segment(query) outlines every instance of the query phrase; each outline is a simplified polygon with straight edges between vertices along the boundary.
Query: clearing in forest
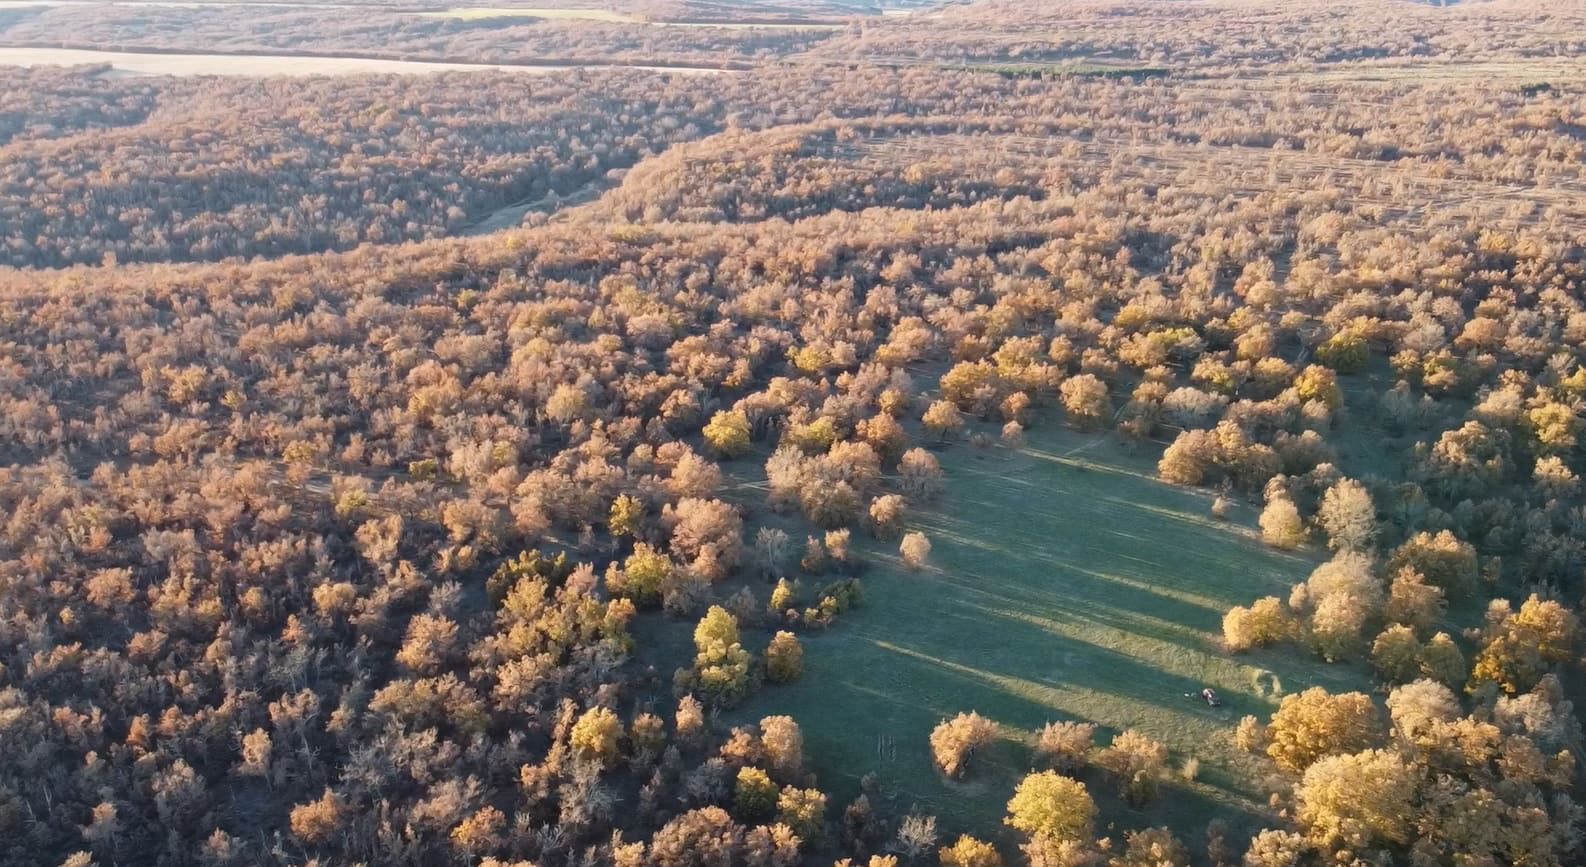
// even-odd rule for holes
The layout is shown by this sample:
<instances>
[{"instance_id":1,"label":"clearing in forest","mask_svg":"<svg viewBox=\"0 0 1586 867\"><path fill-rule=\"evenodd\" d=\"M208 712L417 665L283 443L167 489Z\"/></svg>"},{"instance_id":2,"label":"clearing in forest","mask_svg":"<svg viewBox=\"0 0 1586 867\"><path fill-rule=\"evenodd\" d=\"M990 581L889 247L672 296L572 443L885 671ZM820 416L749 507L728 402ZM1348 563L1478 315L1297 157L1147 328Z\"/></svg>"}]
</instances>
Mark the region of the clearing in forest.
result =
<instances>
[{"instance_id":1,"label":"clearing in forest","mask_svg":"<svg viewBox=\"0 0 1586 867\"><path fill-rule=\"evenodd\" d=\"M1038 428L1020 452L955 445L941 453L947 490L935 509L911 516L910 525L928 533L933 546L927 570L910 573L897 561L894 542L872 544L862 606L842 616L831 631L806 641L805 674L794 686L767 687L731 716L736 723L784 712L800 721L814 769L838 805L858 794L861 776L874 771L887 807L937 815L944 834L996 828L1017 779L1031 768L1034 736L1049 720L1093 721L1100 744L1131 727L1170 746L1175 774L1191 758L1200 764L1193 783L1176 775L1157 801L1136 812L1115 797L1112 784L1093 769L1083 775L1103 810L1101 828L1168 824L1187 840L1199 841L1212 817L1257 828L1266 803L1268 767L1234 746L1233 731L1243 714L1270 715L1281 695L1319 684L1335 691L1370 687L1363 670L1317 663L1291 649L1229 657L1217 645L1224 610L1268 594L1284 595L1309 573L1313 559L1266 548L1253 529L1256 507L1242 503L1226 522L1210 517L1210 495L1168 486L1152 478L1155 448L1132 453L1109 437ZM963 781L949 782L933 767L927 738L939 720L973 710L1003 725L1002 741L974 758ZM1220 693L1224 705L1215 709L1185 695L1210 685Z\"/></svg>"}]
</instances>

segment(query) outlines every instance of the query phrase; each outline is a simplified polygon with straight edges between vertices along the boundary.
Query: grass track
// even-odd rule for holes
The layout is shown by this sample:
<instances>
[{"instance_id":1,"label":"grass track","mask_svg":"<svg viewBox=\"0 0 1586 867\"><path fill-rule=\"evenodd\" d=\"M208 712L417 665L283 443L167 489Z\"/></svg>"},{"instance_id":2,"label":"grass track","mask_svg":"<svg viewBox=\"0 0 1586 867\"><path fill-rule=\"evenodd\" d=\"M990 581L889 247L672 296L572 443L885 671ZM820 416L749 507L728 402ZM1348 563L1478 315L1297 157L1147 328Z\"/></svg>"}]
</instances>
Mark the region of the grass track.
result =
<instances>
[{"instance_id":1,"label":"grass track","mask_svg":"<svg viewBox=\"0 0 1586 867\"><path fill-rule=\"evenodd\" d=\"M1214 815L1253 828L1265 807L1264 766L1235 748L1231 733L1241 715L1269 713L1280 694L1320 683L1334 690L1367 687L1364 671L1316 664L1289 650L1229 658L1215 647L1224 609L1268 593L1282 595L1308 572L1313 560L1265 548L1251 529L1256 509L1243 506L1229 523L1209 517L1209 496L1153 481L1151 457L1131 454L1111 439L1039 428L1021 453L955 446L942 454L948 493L935 511L913 517L934 543L930 569L914 574L899 567L890 545L871 545L864 604L827 633L807 640L805 677L790 687L768 687L731 717L735 721L788 712L800 721L814 768L838 807L858 793L860 777L874 771L892 810L914 806L939 816L943 833L995 830L1015 782L1030 766L1029 746L1038 727L1051 720L1086 719L1102 725L1101 742L1123 728L1136 728L1172 747L1175 766L1191 756L1201 763L1196 782L1171 784L1157 803L1135 812L1108 796L1109 784L1093 775L1087 778L1104 809L1103 824L1123 829L1166 823L1197 846ZM943 717L973 709L1004 724L1005 741L977 758L964 783L949 783L934 771L926 742L930 730ZM1212 709L1183 695L1210 684L1224 696L1224 708Z\"/></svg>"}]
</instances>

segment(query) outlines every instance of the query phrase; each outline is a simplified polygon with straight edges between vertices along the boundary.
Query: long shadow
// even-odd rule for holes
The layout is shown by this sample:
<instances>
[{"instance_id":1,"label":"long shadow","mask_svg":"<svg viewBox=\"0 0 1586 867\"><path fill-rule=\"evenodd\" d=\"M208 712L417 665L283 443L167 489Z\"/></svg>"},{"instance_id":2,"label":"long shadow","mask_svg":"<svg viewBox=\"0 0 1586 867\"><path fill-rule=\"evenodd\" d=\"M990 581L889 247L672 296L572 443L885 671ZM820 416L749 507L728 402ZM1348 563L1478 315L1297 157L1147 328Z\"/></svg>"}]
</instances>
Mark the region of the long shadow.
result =
<instances>
[{"instance_id":1,"label":"long shadow","mask_svg":"<svg viewBox=\"0 0 1586 867\"><path fill-rule=\"evenodd\" d=\"M1173 782L1159 804L1136 811L1106 795L1110 782L1088 778L1107 816L1126 828L1169 823L1195 845L1210 818L1256 823L1263 812L1256 761L1234 749L1231 732L1241 715L1270 713L1278 690L1293 692L1319 680L1353 686L1350 671L1321 669L1288 649L1229 658L1214 646L1225 608L1268 594L1283 594L1308 571L1311 558L1265 549L1247 524L1217 522L1208 515L1210 497L1160 485L1141 471L1088 461L1082 447L1008 462L949 462L945 502L913 519L935 543L930 568L917 574L880 565L865 577L865 604L807 645L805 678L790 686L767 688L737 719L791 712L804 728L807 755L836 802L853 797L864 774L875 772L897 811L914 804L939 816L945 833L986 832L998 826L1014 782L1029 769L1034 732L1049 721L1080 718L1103 726L1100 741L1133 726L1173 747L1175 763L1193 755L1203 761L1196 783ZM965 783L942 780L930 758L929 733L940 720L971 709L1002 723L1009 739L981 755ZM894 548L856 539L868 560L895 564ZM1209 708L1190 696L1209 683L1222 692L1223 708Z\"/></svg>"},{"instance_id":2,"label":"long shadow","mask_svg":"<svg viewBox=\"0 0 1586 867\"><path fill-rule=\"evenodd\" d=\"M982 659L982 649L968 648L952 656L935 656L916 647L890 645L878 647L887 657L863 668L827 663L810 674L819 684L820 702L802 703L808 753L813 757L823 785L844 801L856 794L861 777L876 773L884 791L894 791L900 807L912 805L940 815L946 828L962 830L994 828L1014 781L1032 767L1028 747L1012 742L978 756L965 784L942 780L933 767L926 738L939 720L973 709L1006 725L1031 730L1055 719L1092 719L1081 713L1064 713L1041 699L1041 690L1071 687L1117 691L1118 683L1150 679L1168 689L1188 688L1193 682L1150 670L1135 661L1074 642L1054 642L1054 653L1084 652L1093 659L1088 665L1064 666L1052 685L1039 680L1046 667L1034 661L1021 668L991 659L982 668L965 661ZM1234 812L1255 816L1255 808L1231 776L1208 768L1196 788L1169 782L1161 804L1138 811L1120 803L1106 813L1123 821L1125 827L1159 824L1175 816L1178 827ZM1110 783L1092 771L1087 781L1104 803ZM1126 720L1102 721L1102 742L1132 723ZM1141 693L1159 699L1151 689ZM938 785L921 785L934 778Z\"/></svg>"}]
</instances>

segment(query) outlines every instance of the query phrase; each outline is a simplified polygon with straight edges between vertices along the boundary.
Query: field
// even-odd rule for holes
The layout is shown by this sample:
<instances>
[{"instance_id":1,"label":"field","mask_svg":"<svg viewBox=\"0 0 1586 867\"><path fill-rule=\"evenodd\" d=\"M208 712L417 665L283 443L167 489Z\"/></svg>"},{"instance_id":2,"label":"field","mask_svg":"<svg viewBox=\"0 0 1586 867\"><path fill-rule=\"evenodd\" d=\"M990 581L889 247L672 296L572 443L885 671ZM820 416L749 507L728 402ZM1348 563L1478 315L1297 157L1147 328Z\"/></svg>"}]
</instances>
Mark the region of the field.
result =
<instances>
[{"instance_id":1,"label":"field","mask_svg":"<svg viewBox=\"0 0 1586 867\"><path fill-rule=\"evenodd\" d=\"M800 30L841 28L843 24L836 22L809 21L789 22L768 21L700 20L672 21L652 20L641 15L608 9L590 8L528 7L457 7L444 10L418 13L422 17L465 20L534 19L565 21L590 21L608 24L633 24L663 27L715 27L727 29L787 29Z\"/></svg>"},{"instance_id":2,"label":"field","mask_svg":"<svg viewBox=\"0 0 1586 867\"><path fill-rule=\"evenodd\" d=\"M378 74L431 74L445 72L495 71L523 74L544 74L576 68L602 68L597 64L482 64L395 60L359 57L231 54L147 53L53 48L0 46L0 66L71 66L109 64L112 76L143 75L197 76L208 75L251 76L300 76ZM705 68L659 67L613 64L628 69L686 74L717 74L720 70Z\"/></svg>"},{"instance_id":3,"label":"field","mask_svg":"<svg viewBox=\"0 0 1586 867\"><path fill-rule=\"evenodd\" d=\"M1235 748L1232 729L1244 714L1268 715L1281 695L1321 683L1333 691L1369 687L1364 671L1315 663L1289 651L1229 658L1215 646L1223 611L1264 594L1285 594L1313 562L1264 547L1251 529L1256 509L1242 505L1227 523L1210 517L1208 495L1167 486L1151 479L1152 459L1101 437L1038 428L1022 453L955 446L942 453L948 493L937 509L912 521L932 539L931 567L919 574L902 569L888 544L875 546L881 565L864 576L865 602L830 631L806 642L806 675L793 687L769 687L733 716L738 721L784 712L799 720L819 778L841 803L858 793L861 776L874 772L889 808L936 814L945 832L995 828L1016 780L1030 768L1034 734L1047 721L1072 719L1098 722L1100 743L1122 729L1135 728L1171 746L1175 770L1193 758L1200 766L1195 780L1170 782L1158 802L1138 812L1111 798L1109 784L1095 775L1088 779L1109 821L1123 828L1167 823L1187 838L1198 839L1213 815L1239 827L1265 810L1262 764ZM932 766L926 738L939 720L972 709L1003 725L1004 741L975 761L963 782L947 782ZM1225 701L1215 710L1186 695L1212 685Z\"/></svg>"},{"instance_id":4,"label":"field","mask_svg":"<svg viewBox=\"0 0 1586 867\"><path fill-rule=\"evenodd\" d=\"M636 16L615 10L592 8L516 7L457 7L445 10L417 13L424 17L451 18L465 20L485 20L507 18L535 18L551 20L580 20L610 23L637 23L643 20Z\"/></svg>"}]
</instances>

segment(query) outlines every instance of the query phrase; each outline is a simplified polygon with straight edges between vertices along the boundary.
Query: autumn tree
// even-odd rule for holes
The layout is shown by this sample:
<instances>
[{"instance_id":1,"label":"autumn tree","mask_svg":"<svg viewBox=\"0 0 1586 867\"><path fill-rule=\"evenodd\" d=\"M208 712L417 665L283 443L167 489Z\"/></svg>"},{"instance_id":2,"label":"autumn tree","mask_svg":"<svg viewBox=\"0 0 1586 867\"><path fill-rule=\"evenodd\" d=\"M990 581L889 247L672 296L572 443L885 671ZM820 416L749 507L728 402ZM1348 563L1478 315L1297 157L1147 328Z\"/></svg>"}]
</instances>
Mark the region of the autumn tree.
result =
<instances>
[{"instance_id":1,"label":"autumn tree","mask_svg":"<svg viewBox=\"0 0 1586 867\"><path fill-rule=\"evenodd\" d=\"M1307 538L1307 533L1303 519L1293 501L1286 496L1270 497L1258 518L1263 540L1277 548L1290 549L1297 548L1304 544Z\"/></svg>"},{"instance_id":2,"label":"autumn tree","mask_svg":"<svg viewBox=\"0 0 1586 867\"><path fill-rule=\"evenodd\" d=\"M327 789L319 799L295 806L290 812L290 825L293 835L304 842L312 845L325 844L335 835L343 830L346 823L347 809L340 797Z\"/></svg>"},{"instance_id":3,"label":"autumn tree","mask_svg":"<svg viewBox=\"0 0 1586 867\"><path fill-rule=\"evenodd\" d=\"M1166 746L1131 729L1120 733L1097 757L1097 765L1103 768L1114 778L1122 795L1132 804L1141 804L1155 798L1165 773L1168 754Z\"/></svg>"},{"instance_id":4,"label":"autumn tree","mask_svg":"<svg viewBox=\"0 0 1586 867\"><path fill-rule=\"evenodd\" d=\"M718 454L729 459L740 456L749 451L751 426L746 414L741 410L726 410L715 413L702 431L706 443Z\"/></svg>"},{"instance_id":5,"label":"autumn tree","mask_svg":"<svg viewBox=\"0 0 1586 867\"><path fill-rule=\"evenodd\" d=\"M1003 862L994 845L963 834L953 844L941 848L938 852L939 860L942 867L1002 867Z\"/></svg>"},{"instance_id":6,"label":"autumn tree","mask_svg":"<svg viewBox=\"0 0 1586 867\"><path fill-rule=\"evenodd\" d=\"M771 716L760 720L761 744L769 768L778 779L792 782L802 774L804 755L802 733L797 723L789 716Z\"/></svg>"},{"instance_id":7,"label":"autumn tree","mask_svg":"<svg viewBox=\"0 0 1586 867\"><path fill-rule=\"evenodd\" d=\"M955 433L963 427L963 421L957 406L948 400L939 400L930 404L922 416L922 424L926 432L934 436L940 441L945 441L949 435Z\"/></svg>"},{"instance_id":8,"label":"autumn tree","mask_svg":"<svg viewBox=\"0 0 1586 867\"><path fill-rule=\"evenodd\" d=\"M1028 774L1017 787L1012 799L1008 802L1006 824L1033 838L1055 841L1080 841L1089 839L1097 812L1094 802L1082 783L1051 771Z\"/></svg>"},{"instance_id":9,"label":"autumn tree","mask_svg":"<svg viewBox=\"0 0 1586 867\"><path fill-rule=\"evenodd\" d=\"M1437 533L1421 532L1412 536L1393 552L1387 567L1391 574L1407 569L1413 570L1427 583L1457 597L1474 591L1479 574L1476 552L1473 546L1461 540L1449 531L1444 530Z\"/></svg>"},{"instance_id":10,"label":"autumn tree","mask_svg":"<svg viewBox=\"0 0 1586 867\"><path fill-rule=\"evenodd\" d=\"M1059 390L1063 405L1073 426L1083 429L1093 428L1102 423L1111 412L1109 390L1105 382L1093 374L1085 373L1064 380Z\"/></svg>"},{"instance_id":11,"label":"autumn tree","mask_svg":"<svg viewBox=\"0 0 1586 867\"><path fill-rule=\"evenodd\" d=\"M1292 632L1291 618L1282 601L1275 597L1264 597L1248 607L1234 607L1228 611L1223 620L1224 645L1230 650L1237 652L1252 648L1269 646L1288 638Z\"/></svg>"},{"instance_id":12,"label":"autumn tree","mask_svg":"<svg viewBox=\"0 0 1586 867\"><path fill-rule=\"evenodd\" d=\"M788 786L781 790L777 802L777 818L779 822L788 826L804 841L815 841L823 836L827 795L815 789L804 789Z\"/></svg>"},{"instance_id":13,"label":"autumn tree","mask_svg":"<svg viewBox=\"0 0 1586 867\"><path fill-rule=\"evenodd\" d=\"M921 500L928 500L934 497L940 492L943 481L943 474L938 460L930 452L918 447L904 453L900 461L898 471L900 487L906 495Z\"/></svg>"},{"instance_id":14,"label":"autumn tree","mask_svg":"<svg viewBox=\"0 0 1586 867\"><path fill-rule=\"evenodd\" d=\"M1266 751L1281 767L1293 772L1301 772L1322 757L1360 751L1378 743L1382 733L1381 719L1370 697L1356 692L1333 695L1318 686L1299 693L1285 696L1273 716L1269 728L1270 742Z\"/></svg>"},{"instance_id":15,"label":"autumn tree","mask_svg":"<svg viewBox=\"0 0 1586 867\"><path fill-rule=\"evenodd\" d=\"M605 707L596 707L588 710L579 718L571 730L570 743L575 755L580 758L609 766L619 757L623 728L615 713Z\"/></svg>"},{"instance_id":16,"label":"autumn tree","mask_svg":"<svg viewBox=\"0 0 1586 867\"><path fill-rule=\"evenodd\" d=\"M1374 750L1323 757L1306 770L1296 791L1299 820L1313 842L1325 848L1358 851L1377 845L1404 843L1411 834L1417 785L1414 772L1393 752Z\"/></svg>"},{"instance_id":17,"label":"autumn tree","mask_svg":"<svg viewBox=\"0 0 1586 867\"><path fill-rule=\"evenodd\" d=\"M949 720L942 721L931 733L930 742L932 753L938 767L950 778L956 778L962 775L970 758L980 748L988 745L996 739L998 728L994 722L973 712L960 714Z\"/></svg>"},{"instance_id":18,"label":"autumn tree","mask_svg":"<svg viewBox=\"0 0 1586 867\"><path fill-rule=\"evenodd\" d=\"M1353 480L1345 479L1328 489L1322 500L1317 516L1318 522L1328 536L1329 543L1335 550L1368 551L1377 534L1376 510L1370 494L1363 485Z\"/></svg>"},{"instance_id":19,"label":"autumn tree","mask_svg":"<svg viewBox=\"0 0 1586 867\"><path fill-rule=\"evenodd\" d=\"M1039 733L1035 750L1037 755L1053 769L1060 773L1074 775L1085 766L1094 747L1095 724L1072 721L1047 723Z\"/></svg>"},{"instance_id":20,"label":"autumn tree","mask_svg":"<svg viewBox=\"0 0 1586 867\"><path fill-rule=\"evenodd\" d=\"M1482 633L1482 646L1474 661L1470 678L1473 684L1491 682L1510 695L1527 691L1554 665L1573 658L1580 631L1579 620L1575 614L1555 600L1545 600L1533 594L1514 612L1506 600L1496 600L1489 605Z\"/></svg>"},{"instance_id":21,"label":"autumn tree","mask_svg":"<svg viewBox=\"0 0 1586 867\"><path fill-rule=\"evenodd\" d=\"M1113 856L1108 862L1108 867L1189 867L1190 859L1187 847L1175 837L1167 827L1158 827L1127 832L1125 836L1125 850L1119 855Z\"/></svg>"}]
</instances>

